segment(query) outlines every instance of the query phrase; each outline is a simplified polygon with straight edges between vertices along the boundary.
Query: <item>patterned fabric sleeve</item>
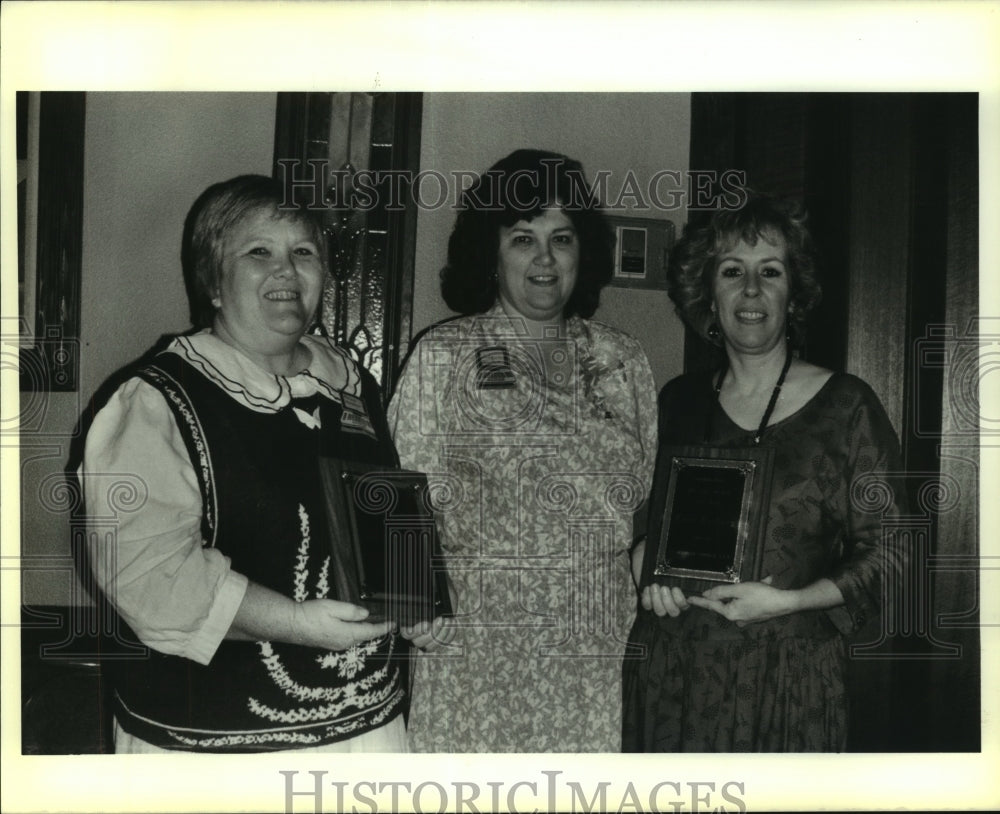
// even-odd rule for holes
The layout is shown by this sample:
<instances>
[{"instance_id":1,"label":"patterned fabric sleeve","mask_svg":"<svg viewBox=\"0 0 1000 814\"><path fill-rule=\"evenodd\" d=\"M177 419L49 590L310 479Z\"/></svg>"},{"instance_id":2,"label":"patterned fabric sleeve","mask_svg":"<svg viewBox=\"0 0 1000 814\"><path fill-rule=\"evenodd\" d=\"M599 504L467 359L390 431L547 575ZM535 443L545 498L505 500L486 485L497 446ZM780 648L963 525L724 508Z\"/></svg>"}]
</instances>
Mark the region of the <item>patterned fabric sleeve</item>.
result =
<instances>
[{"instance_id":1,"label":"patterned fabric sleeve","mask_svg":"<svg viewBox=\"0 0 1000 814\"><path fill-rule=\"evenodd\" d=\"M626 369L632 386L635 408L635 422L642 449L642 456L635 473L643 483L647 495L650 490L658 443L658 431L657 399L652 372L647 358L640 345L635 340L630 340L629 353L625 360Z\"/></svg>"},{"instance_id":2,"label":"patterned fabric sleeve","mask_svg":"<svg viewBox=\"0 0 1000 814\"><path fill-rule=\"evenodd\" d=\"M900 475L902 471L898 439L878 398L864 382L851 376L857 388L857 401L847 418L847 453L845 461L844 481L847 488L843 558L830 575L844 597L845 605L828 612L831 619L844 634L854 632L880 613L883 605L883 584L888 580L900 580L906 553L897 535L883 535L883 522L906 513L907 497Z\"/></svg>"},{"instance_id":3,"label":"patterned fabric sleeve","mask_svg":"<svg viewBox=\"0 0 1000 814\"><path fill-rule=\"evenodd\" d=\"M403 468L428 473L438 469L443 425L440 410L447 386L446 371L451 368L435 349L444 350L434 333L428 333L413 349L402 373L387 411L388 424Z\"/></svg>"}]
</instances>

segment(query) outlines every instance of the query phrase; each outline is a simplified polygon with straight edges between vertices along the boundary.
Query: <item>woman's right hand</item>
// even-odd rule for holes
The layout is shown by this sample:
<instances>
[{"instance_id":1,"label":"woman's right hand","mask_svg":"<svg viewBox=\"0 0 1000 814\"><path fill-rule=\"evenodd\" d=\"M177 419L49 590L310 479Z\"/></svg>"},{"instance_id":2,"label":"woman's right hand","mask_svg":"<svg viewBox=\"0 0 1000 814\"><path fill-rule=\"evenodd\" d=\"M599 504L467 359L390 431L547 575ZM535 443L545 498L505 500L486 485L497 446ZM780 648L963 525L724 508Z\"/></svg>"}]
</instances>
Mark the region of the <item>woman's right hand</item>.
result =
<instances>
[{"instance_id":1,"label":"woman's right hand","mask_svg":"<svg viewBox=\"0 0 1000 814\"><path fill-rule=\"evenodd\" d=\"M345 650L359 643L380 637L392 631L397 626L391 621L372 623L364 620L370 615L367 609L350 603L327 599L317 599L295 603L293 625L302 638L301 644L328 650Z\"/></svg>"},{"instance_id":2,"label":"woman's right hand","mask_svg":"<svg viewBox=\"0 0 1000 814\"><path fill-rule=\"evenodd\" d=\"M434 618L433 622L423 621L409 627L402 627L401 632L402 637L408 640L417 648L426 652L432 652L447 646L454 640L456 631L455 623L452 617L439 616Z\"/></svg>"},{"instance_id":3,"label":"woman's right hand","mask_svg":"<svg viewBox=\"0 0 1000 814\"><path fill-rule=\"evenodd\" d=\"M385 635L395 628L395 622L390 621L375 623L365 621L369 614L367 609L350 603L328 599L316 599L299 602L251 581L247 586L243 599L227 633L229 639L247 641L276 641L329 650L345 650L359 643Z\"/></svg>"},{"instance_id":4,"label":"woman's right hand","mask_svg":"<svg viewBox=\"0 0 1000 814\"><path fill-rule=\"evenodd\" d=\"M677 617L682 612L687 610L690 606L683 592L678 587L655 584L644 587L641 596L642 608L653 611L657 616L666 616Z\"/></svg>"}]
</instances>

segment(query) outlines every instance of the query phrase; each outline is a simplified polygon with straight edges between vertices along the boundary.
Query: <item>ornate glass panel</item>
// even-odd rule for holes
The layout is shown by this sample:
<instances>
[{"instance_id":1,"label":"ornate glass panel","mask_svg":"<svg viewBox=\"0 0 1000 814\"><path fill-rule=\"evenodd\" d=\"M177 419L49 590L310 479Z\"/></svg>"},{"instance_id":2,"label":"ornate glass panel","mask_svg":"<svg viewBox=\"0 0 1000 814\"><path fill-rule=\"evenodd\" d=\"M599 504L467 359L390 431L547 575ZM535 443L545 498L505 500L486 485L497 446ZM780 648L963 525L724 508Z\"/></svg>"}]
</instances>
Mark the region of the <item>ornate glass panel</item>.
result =
<instances>
[{"instance_id":1,"label":"ornate glass panel","mask_svg":"<svg viewBox=\"0 0 1000 814\"><path fill-rule=\"evenodd\" d=\"M378 380L385 399L390 395L410 337L414 238L416 215L408 181L418 171L421 94L336 92L332 93L279 93L275 148L275 174L293 177L297 184L313 182L317 191L314 200L323 205L330 277L322 297L321 329L353 354Z\"/></svg>"}]
</instances>

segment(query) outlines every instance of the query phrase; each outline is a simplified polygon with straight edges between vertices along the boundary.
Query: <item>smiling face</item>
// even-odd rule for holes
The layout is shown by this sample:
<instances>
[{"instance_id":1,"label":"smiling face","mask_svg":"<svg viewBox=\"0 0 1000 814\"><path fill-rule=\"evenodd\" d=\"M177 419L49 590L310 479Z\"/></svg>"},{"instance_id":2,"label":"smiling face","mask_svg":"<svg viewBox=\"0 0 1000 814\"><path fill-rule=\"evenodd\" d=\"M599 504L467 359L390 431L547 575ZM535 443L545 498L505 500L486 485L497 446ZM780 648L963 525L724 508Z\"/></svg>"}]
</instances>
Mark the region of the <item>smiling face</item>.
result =
<instances>
[{"instance_id":1,"label":"smiling face","mask_svg":"<svg viewBox=\"0 0 1000 814\"><path fill-rule=\"evenodd\" d=\"M317 308L322 289L324 270L316 237L305 223L275 215L274 211L258 210L241 219L224 237L220 283L213 303L217 309L213 329L220 338L238 347L257 361L276 354L286 353L295 346L307 328Z\"/></svg>"},{"instance_id":2,"label":"smiling face","mask_svg":"<svg viewBox=\"0 0 1000 814\"><path fill-rule=\"evenodd\" d=\"M506 313L540 323L559 323L562 319L563 311L572 294L577 278L580 248L575 228L569 217L560 208L546 208L531 221L521 220L508 227L500 227L497 266L497 273L500 301Z\"/></svg>"},{"instance_id":3,"label":"smiling face","mask_svg":"<svg viewBox=\"0 0 1000 814\"><path fill-rule=\"evenodd\" d=\"M770 233L759 238L754 246L740 240L718 256L713 281L713 302L720 329L728 347L737 352L753 354L766 353L784 341L786 319L790 294L790 281L787 263L787 248L785 240L779 235Z\"/></svg>"}]
</instances>

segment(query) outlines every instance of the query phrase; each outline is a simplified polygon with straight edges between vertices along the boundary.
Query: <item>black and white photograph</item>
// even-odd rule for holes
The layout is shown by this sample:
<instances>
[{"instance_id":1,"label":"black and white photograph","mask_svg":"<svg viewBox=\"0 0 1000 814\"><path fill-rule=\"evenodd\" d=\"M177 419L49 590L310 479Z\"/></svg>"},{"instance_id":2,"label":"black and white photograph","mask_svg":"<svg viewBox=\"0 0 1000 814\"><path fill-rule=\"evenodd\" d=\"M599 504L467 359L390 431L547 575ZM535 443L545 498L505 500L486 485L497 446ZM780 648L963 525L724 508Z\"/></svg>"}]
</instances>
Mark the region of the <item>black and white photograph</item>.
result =
<instances>
[{"instance_id":1,"label":"black and white photograph","mask_svg":"<svg viewBox=\"0 0 1000 814\"><path fill-rule=\"evenodd\" d=\"M1000 307L996 287L1000 113L1000 4L704 3L4 3L0 103L2 157L3 811L509 811L996 810L998 590L993 490Z\"/></svg>"}]
</instances>

